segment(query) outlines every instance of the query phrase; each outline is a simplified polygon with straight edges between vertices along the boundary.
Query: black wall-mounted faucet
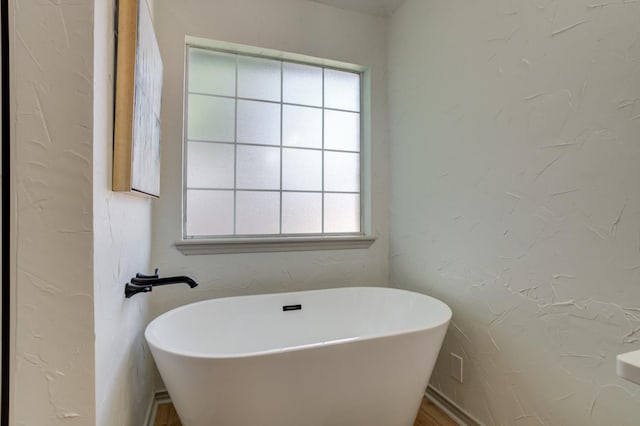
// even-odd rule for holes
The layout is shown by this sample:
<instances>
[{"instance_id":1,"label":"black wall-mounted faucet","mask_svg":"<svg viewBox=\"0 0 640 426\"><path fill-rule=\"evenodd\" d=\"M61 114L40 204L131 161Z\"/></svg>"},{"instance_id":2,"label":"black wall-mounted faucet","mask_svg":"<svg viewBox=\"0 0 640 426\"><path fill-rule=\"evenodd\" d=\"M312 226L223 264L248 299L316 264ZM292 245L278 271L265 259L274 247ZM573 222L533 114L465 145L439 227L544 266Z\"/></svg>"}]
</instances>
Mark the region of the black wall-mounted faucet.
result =
<instances>
[{"instance_id":1,"label":"black wall-mounted faucet","mask_svg":"<svg viewBox=\"0 0 640 426\"><path fill-rule=\"evenodd\" d=\"M190 289L195 287L199 284L187 276L179 276L159 278L158 269L156 268L153 275L144 275L139 273L134 277L131 278L130 283L125 283L125 294L126 298L129 298L136 294L146 292L151 292L154 286L158 286L183 283L189 285Z\"/></svg>"}]
</instances>

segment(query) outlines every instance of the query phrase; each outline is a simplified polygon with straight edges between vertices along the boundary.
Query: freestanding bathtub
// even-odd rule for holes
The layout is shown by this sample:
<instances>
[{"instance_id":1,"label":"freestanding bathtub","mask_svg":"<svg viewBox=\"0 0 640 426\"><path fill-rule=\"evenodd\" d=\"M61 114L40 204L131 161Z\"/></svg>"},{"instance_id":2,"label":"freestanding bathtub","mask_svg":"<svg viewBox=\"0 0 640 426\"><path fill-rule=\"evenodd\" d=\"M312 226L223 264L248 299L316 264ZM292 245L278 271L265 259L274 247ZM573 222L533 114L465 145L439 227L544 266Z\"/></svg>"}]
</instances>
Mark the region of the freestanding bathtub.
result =
<instances>
[{"instance_id":1,"label":"freestanding bathtub","mask_svg":"<svg viewBox=\"0 0 640 426\"><path fill-rule=\"evenodd\" d=\"M209 300L180 307L155 318L146 329L145 336L183 426L408 426L413 423L452 314L447 305L429 296L391 288L360 287L236 297Z\"/></svg>"}]
</instances>

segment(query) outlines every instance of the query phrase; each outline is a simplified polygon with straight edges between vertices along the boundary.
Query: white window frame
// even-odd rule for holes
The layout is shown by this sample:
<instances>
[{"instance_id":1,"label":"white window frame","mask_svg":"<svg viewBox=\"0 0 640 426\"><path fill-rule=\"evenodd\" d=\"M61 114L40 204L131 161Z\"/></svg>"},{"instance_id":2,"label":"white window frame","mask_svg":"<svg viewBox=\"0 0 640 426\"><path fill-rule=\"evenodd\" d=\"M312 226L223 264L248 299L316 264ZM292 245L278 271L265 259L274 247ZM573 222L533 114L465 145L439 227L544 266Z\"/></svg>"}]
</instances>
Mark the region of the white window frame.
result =
<instances>
[{"instance_id":1,"label":"white window frame","mask_svg":"<svg viewBox=\"0 0 640 426\"><path fill-rule=\"evenodd\" d=\"M185 109L188 95L186 74L189 47L209 49L237 54L255 56L355 72L361 74L361 133L360 170L361 228L359 234L337 235L273 236L263 237L259 236L220 238L186 238L185 216L186 208L186 175L185 162L187 145L186 124L183 124L182 153L183 181L181 185L182 190L181 217L181 231L182 239L176 243L176 248L185 255L193 255L235 253L272 252L353 249L365 249L375 242L376 237L371 234L371 189L370 96L370 71L367 67L324 59L219 41L187 36L185 42L183 105ZM183 114L183 123L185 123L186 114Z\"/></svg>"}]
</instances>

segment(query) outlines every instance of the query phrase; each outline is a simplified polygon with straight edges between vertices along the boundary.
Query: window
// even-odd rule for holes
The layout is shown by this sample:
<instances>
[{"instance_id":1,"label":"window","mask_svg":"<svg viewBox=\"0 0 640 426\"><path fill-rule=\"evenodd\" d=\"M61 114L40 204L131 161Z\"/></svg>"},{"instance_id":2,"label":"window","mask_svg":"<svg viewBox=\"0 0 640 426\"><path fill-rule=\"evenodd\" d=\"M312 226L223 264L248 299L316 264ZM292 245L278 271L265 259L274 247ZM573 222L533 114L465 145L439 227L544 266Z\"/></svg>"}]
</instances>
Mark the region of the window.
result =
<instances>
[{"instance_id":1,"label":"window","mask_svg":"<svg viewBox=\"0 0 640 426\"><path fill-rule=\"evenodd\" d=\"M188 46L185 90L184 211L183 235L185 240L210 239L285 239L291 237L339 237L363 235L362 153L362 73L351 70L192 46Z\"/></svg>"}]
</instances>

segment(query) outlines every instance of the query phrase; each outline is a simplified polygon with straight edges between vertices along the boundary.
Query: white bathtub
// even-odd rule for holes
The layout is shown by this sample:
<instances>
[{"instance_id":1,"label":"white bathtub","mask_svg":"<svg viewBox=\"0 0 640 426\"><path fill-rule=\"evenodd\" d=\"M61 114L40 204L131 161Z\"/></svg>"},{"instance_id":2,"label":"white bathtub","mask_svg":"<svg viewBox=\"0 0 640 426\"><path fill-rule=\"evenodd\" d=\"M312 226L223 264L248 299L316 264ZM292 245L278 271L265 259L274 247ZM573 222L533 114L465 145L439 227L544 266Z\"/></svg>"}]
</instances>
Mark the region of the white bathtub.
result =
<instances>
[{"instance_id":1,"label":"white bathtub","mask_svg":"<svg viewBox=\"0 0 640 426\"><path fill-rule=\"evenodd\" d=\"M168 391L184 426L412 426L451 316L451 311L444 303L424 295L394 288L347 288L214 299L177 308L158 317L148 325L145 336ZM295 305L302 305L300 310L283 311L284 305L296 309Z\"/></svg>"}]
</instances>

